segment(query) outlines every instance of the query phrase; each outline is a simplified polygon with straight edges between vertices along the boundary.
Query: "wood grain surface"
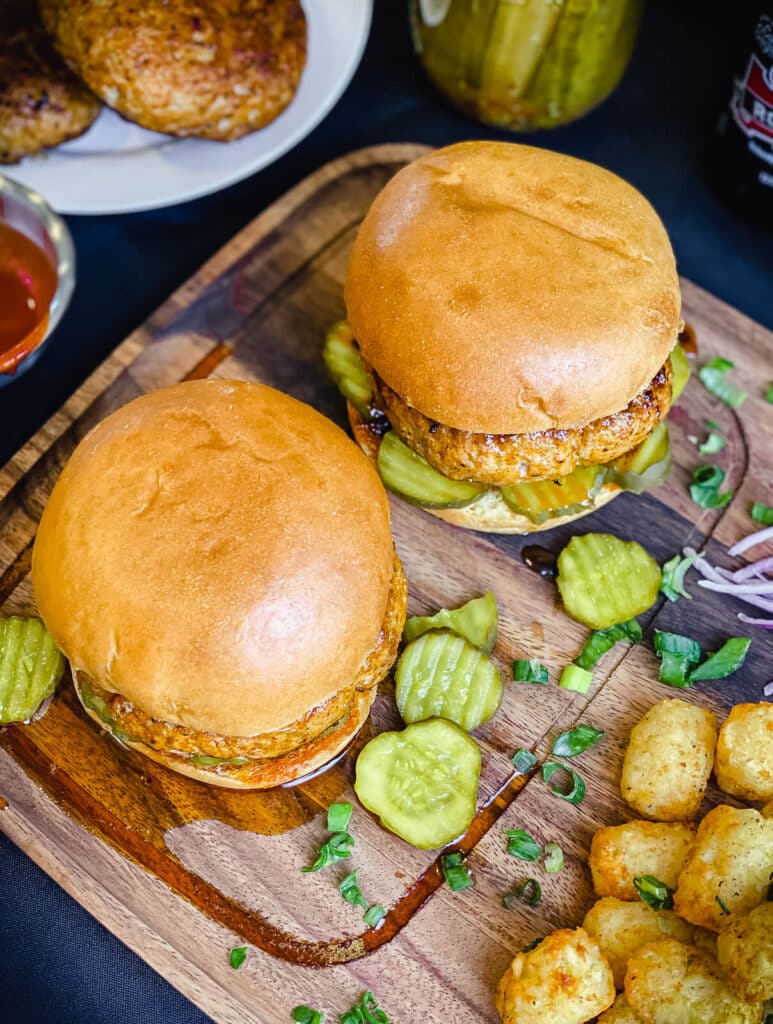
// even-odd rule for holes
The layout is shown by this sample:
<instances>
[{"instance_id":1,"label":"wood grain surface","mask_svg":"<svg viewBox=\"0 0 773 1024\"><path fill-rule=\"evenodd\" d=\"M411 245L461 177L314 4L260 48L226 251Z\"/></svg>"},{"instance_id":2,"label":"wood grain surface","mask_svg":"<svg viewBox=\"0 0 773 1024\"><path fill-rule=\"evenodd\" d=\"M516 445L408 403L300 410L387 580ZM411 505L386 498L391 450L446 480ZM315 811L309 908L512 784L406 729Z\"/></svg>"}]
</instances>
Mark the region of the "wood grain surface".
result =
<instances>
[{"instance_id":1,"label":"wood grain surface","mask_svg":"<svg viewBox=\"0 0 773 1024\"><path fill-rule=\"evenodd\" d=\"M492 587L498 599L501 625L495 655L506 673L516 657L538 657L551 668L551 686L509 683L501 712L476 735L484 753L478 815L461 848L469 850L475 888L453 895L442 883L436 853L417 851L385 831L357 805L351 826L357 842L353 859L319 874L301 874L325 835L325 810L333 799L353 799L351 784L355 746L337 766L307 784L263 793L232 793L185 779L121 749L82 714L68 679L42 720L0 730L0 828L104 924L217 1021L284 1024L299 1002L326 1010L332 1020L371 988L393 1021L494 1022L493 987L515 951L550 928L579 923L590 900L587 852L594 828L627 817L619 795L620 763L629 728L651 703L670 692L659 684L651 643L610 652L600 664L589 696L566 693L555 685L560 669L578 653L587 631L563 614L553 585L527 569L520 556L524 539L466 533L393 499L393 533L410 581L411 612L453 605ZM320 344L327 324L343 315L342 283L353 234L375 193L402 164L423 150L410 146L384 146L352 154L321 169L252 222L121 345L0 473L0 603L4 613L34 611L28 577L30 545L50 488L75 445L103 415L145 391L183 379L211 375L254 379L279 387L345 424L343 403L324 371ZM572 533L603 529L642 542L662 562L684 546L708 543L712 557L722 561L726 547L752 528L747 512L752 499L773 504L773 411L763 398L771 371L773 335L688 282L683 282L684 315L697 331L700 363L719 353L736 362L734 378L751 396L738 413L720 404L693 378L671 417L675 465L667 485L644 497L624 495L587 519L541 536L557 552ZM514 779L510 757L516 748L527 745L544 757L555 734L582 720L607 730L603 743L575 763L588 783L588 798L578 807L554 798L539 779ZM729 635L743 635L733 605L693 585L693 601L658 602L642 623L693 635L711 650ZM690 501L686 483L701 459L689 436L705 437L705 419L717 420L729 443L716 458L737 496L725 510L704 512ZM688 691L688 699L708 704L723 715L734 702L761 699L761 687L773 673L773 641L758 629L745 668L730 679ZM559 840L567 855L565 871L552 877L507 857L504 836L506 827L526 827L539 841ZM383 926L364 930L360 911L340 900L335 883L355 866L366 898L390 908ZM536 870L545 896L537 909L504 910L500 896ZM399 724L390 683L383 685L364 737ZM243 941L251 947L246 965L238 972L228 967L227 950Z\"/></svg>"}]
</instances>

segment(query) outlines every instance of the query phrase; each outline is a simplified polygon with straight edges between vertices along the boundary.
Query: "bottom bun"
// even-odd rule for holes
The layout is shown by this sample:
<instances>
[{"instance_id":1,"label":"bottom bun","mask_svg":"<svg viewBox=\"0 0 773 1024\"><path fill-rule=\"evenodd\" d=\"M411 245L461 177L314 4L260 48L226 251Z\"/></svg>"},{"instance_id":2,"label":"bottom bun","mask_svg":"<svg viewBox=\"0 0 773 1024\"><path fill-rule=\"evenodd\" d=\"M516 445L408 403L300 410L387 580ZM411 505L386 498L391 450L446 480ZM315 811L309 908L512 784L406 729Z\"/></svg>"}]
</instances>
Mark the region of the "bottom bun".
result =
<instances>
[{"instance_id":1,"label":"bottom bun","mask_svg":"<svg viewBox=\"0 0 773 1024\"><path fill-rule=\"evenodd\" d=\"M551 518L540 524L533 523L528 517L518 514L509 507L497 489L488 490L468 505L460 508L439 509L435 508L424 508L423 510L453 525L481 532L522 535L546 531L593 513L623 491L615 484L605 484L597 495L593 506L576 513ZM376 464L380 438L373 433L352 404L347 402L348 414L354 438L368 457Z\"/></svg>"},{"instance_id":2,"label":"bottom bun","mask_svg":"<svg viewBox=\"0 0 773 1024\"><path fill-rule=\"evenodd\" d=\"M244 790L266 789L297 782L317 772L341 754L361 729L367 719L378 687L355 691L353 703L345 717L317 737L279 757L253 760L243 765L200 766L192 763L186 756L170 751L159 751L142 742L116 738L97 713L85 705L76 680L75 689L86 714L123 746L143 754L160 765L198 781L225 788Z\"/></svg>"}]
</instances>

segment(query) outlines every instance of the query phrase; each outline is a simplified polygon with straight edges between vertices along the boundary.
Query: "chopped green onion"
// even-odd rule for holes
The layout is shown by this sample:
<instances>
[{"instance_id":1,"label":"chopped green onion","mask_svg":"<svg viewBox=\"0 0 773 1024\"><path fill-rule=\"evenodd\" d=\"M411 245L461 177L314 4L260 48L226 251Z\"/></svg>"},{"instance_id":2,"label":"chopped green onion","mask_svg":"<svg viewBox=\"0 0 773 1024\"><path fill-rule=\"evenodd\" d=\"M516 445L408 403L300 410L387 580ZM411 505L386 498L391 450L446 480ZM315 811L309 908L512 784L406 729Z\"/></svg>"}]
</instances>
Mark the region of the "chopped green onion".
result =
<instances>
[{"instance_id":1,"label":"chopped green onion","mask_svg":"<svg viewBox=\"0 0 773 1024\"><path fill-rule=\"evenodd\" d=\"M544 937L537 937L525 947L521 951L522 953L526 953L530 952L536 948L544 941Z\"/></svg>"},{"instance_id":2,"label":"chopped green onion","mask_svg":"<svg viewBox=\"0 0 773 1024\"><path fill-rule=\"evenodd\" d=\"M340 894L346 902L356 906L360 906L367 911L368 905L364 898L357 881L357 875L358 871L354 870L342 879L338 887Z\"/></svg>"},{"instance_id":3,"label":"chopped green onion","mask_svg":"<svg viewBox=\"0 0 773 1024\"><path fill-rule=\"evenodd\" d=\"M722 450L725 446L725 440L717 431L711 431L705 441L698 446L699 453L703 455L710 455L715 454Z\"/></svg>"},{"instance_id":4,"label":"chopped green onion","mask_svg":"<svg viewBox=\"0 0 773 1024\"><path fill-rule=\"evenodd\" d=\"M366 1024L390 1024L388 1016L382 1008L378 1004L372 992L366 991L361 998L360 1009Z\"/></svg>"},{"instance_id":5,"label":"chopped green onion","mask_svg":"<svg viewBox=\"0 0 773 1024\"><path fill-rule=\"evenodd\" d=\"M548 668L537 659L517 659L513 665L513 677L515 682L525 682L541 684L547 684L549 681Z\"/></svg>"},{"instance_id":6,"label":"chopped green onion","mask_svg":"<svg viewBox=\"0 0 773 1024\"><path fill-rule=\"evenodd\" d=\"M368 909L364 915L364 922L370 927L375 927L380 924L386 916L386 910L381 904L374 904Z\"/></svg>"},{"instance_id":7,"label":"chopped green onion","mask_svg":"<svg viewBox=\"0 0 773 1024\"><path fill-rule=\"evenodd\" d=\"M531 771L537 763L537 759L527 748L520 748L514 754L511 759L516 771L516 775L524 775Z\"/></svg>"},{"instance_id":8,"label":"chopped green onion","mask_svg":"<svg viewBox=\"0 0 773 1024\"><path fill-rule=\"evenodd\" d=\"M554 742L551 753L556 756L571 758L582 753L596 745L604 735L604 731L589 725L581 724L576 727L560 734Z\"/></svg>"},{"instance_id":9,"label":"chopped green onion","mask_svg":"<svg viewBox=\"0 0 773 1024\"><path fill-rule=\"evenodd\" d=\"M507 852L512 856L525 861L533 862L538 860L541 854L540 846L536 842L528 833L521 829L507 829L506 836L508 841L507 848Z\"/></svg>"},{"instance_id":10,"label":"chopped green onion","mask_svg":"<svg viewBox=\"0 0 773 1024\"><path fill-rule=\"evenodd\" d=\"M604 654L619 642L626 640L638 643L642 638L642 632L641 627L635 618L626 622L615 625L601 631L594 631L586 642L581 653L574 661L576 665L587 670L592 669L600 658Z\"/></svg>"},{"instance_id":11,"label":"chopped green onion","mask_svg":"<svg viewBox=\"0 0 773 1024\"><path fill-rule=\"evenodd\" d=\"M770 384L767 389L766 394L766 401L769 403L773 403L773 384Z\"/></svg>"},{"instance_id":12,"label":"chopped green onion","mask_svg":"<svg viewBox=\"0 0 773 1024\"><path fill-rule=\"evenodd\" d=\"M470 871L464 861L462 854L458 852L454 852L441 857L441 867L446 881L451 891L455 892L472 887L472 879Z\"/></svg>"},{"instance_id":13,"label":"chopped green onion","mask_svg":"<svg viewBox=\"0 0 773 1024\"><path fill-rule=\"evenodd\" d=\"M344 833L347 829L352 815L353 805L347 802L331 803L328 809L327 820L327 829L332 833Z\"/></svg>"},{"instance_id":14,"label":"chopped green onion","mask_svg":"<svg viewBox=\"0 0 773 1024\"><path fill-rule=\"evenodd\" d=\"M557 797L573 804L580 804L585 797L586 789L584 781L574 769L559 762L549 761L542 764L542 776L552 794ZM558 772L566 773L571 779L572 783L571 789L566 792L561 788L559 783L550 783L551 778Z\"/></svg>"},{"instance_id":15,"label":"chopped green onion","mask_svg":"<svg viewBox=\"0 0 773 1024\"><path fill-rule=\"evenodd\" d=\"M355 1007L339 1016L339 1024L364 1024L364 1017L359 1007Z\"/></svg>"},{"instance_id":16,"label":"chopped green onion","mask_svg":"<svg viewBox=\"0 0 773 1024\"><path fill-rule=\"evenodd\" d=\"M768 506L761 502L753 502L751 509L751 519L764 525L773 525L773 507Z\"/></svg>"},{"instance_id":17,"label":"chopped green onion","mask_svg":"<svg viewBox=\"0 0 773 1024\"><path fill-rule=\"evenodd\" d=\"M502 898L502 904L507 909L513 909L518 903L524 903L531 907L537 906L542 898L542 892L541 887L536 879L529 878L516 887L511 893L505 894Z\"/></svg>"},{"instance_id":18,"label":"chopped green onion","mask_svg":"<svg viewBox=\"0 0 773 1024\"><path fill-rule=\"evenodd\" d=\"M727 905L722 899L722 898L716 895L715 899L721 910L724 915L730 915L731 911Z\"/></svg>"},{"instance_id":19,"label":"chopped green onion","mask_svg":"<svg viewBox=\"0 0 773 1024\"><path fill-rule=\"evenodd\" d=\"M705 426L710 429L718 431L721 429L719 424L713 420L705 420Z\"/></svg>"},{"instance_id":20,"label":"chopped green onion","mask_svg":"<svg viewBox=\"0 0 773 1024\"><path fill-rule=\"evenodd\" d=\"M564 865L564 856L562 848L556 843L546 843L544 850L544 865L545 871L549 874L555 874L560 872Z\"/></svg>"},{"instance_id":21,"label":"chopped green onion","mask_svg":"<svg viewBox=\"0 0 773 1024\"><path fill-rule=\"evenodd\" d=\"M634 876L633 883L641 899L656 911L673 908L673 891L656 877L649 875Z\"/></svg>"},{"instance_id":22,"label":"chopped green onion","mask_svg":"<svg viewBox=\"0 0 773 1024\"><path fill-rule=\"evenodd\" d=\"M237 970L241 968L245 962L247 957L247 946L241 946L237 947L233 947L229 952L229 964L232 969Z\"/></svg>"},{"instance_id":23,"label":"chopped green onion","mask_svg":"<svg viewBox=\"0 0 773 1024\"><path fill-rule=\"evenodd\" d=\"M574 692L585 694L589 691L593 678L591 672L573 663L571 663L563 669L559 682L559 687Z\"/></svg>"},{"instance_id":24,"label":"chopped green onion","mask_svg":"<svg viewBox=\"0 0 773 1024\"><path fill-rule=\"evenodd\" d=\"M732 498L734 492L728 491L720 493L720 488L726 477L725 472L717 466L711 465L704 465L694 470L693 481L689 488L690 496L695 503L705 509L720 508L727 504Z\"/></svg>"},{"instance_id":25,"label":"chopped green onion","mask_svg":"<svg viewBox=\"0 0 773 1024\"><path fill-rule=\"evenodd\" d=\"M292 1019L299 1024L323 1024L324 1016L321 1012L313 1009L305 1005L301 1005L295 1007L292 1011Z\"/></svg>"},{"instance_id":26,"label":"chopped green onion","mask_svg":"<svg viewBox=\"0 0 773 1024\"><path fill-rule=\"evenodd\" d=\"M671 652L665 652L660 656L661 660L659 676L660 681L667 685L678 688L688 688L692 685L688 678L688 674L692 667L692 663L684 656Z\"/></svg>"},{"instance_id":27,"label":"chopped green onion","mask_svg":"<svg viewBox=\"0 0 773 1024\"><path fill-rule=\"evenodd\" d=\"M702 367L699 372L700 379L708 391L732 408L737 409L742 405L749 394L737 388L725 377L726 372L734 368L734 364L725 358L717 357Z\"/></svg>"},{"instance_id":28,"label":"chopped green onion","mask_svg":"<svg viewBox=\"0 0 773 1024\"><path fill-rule=\"evenodd\" d=\"M320 849L317 858L313 864L302 868L305 873L319 871L334 863L350 857L354 841L353 837L348 832L335 833Z\"/></svg>"},{"instance_id":29,"label":"chopped green onion","mask_svg":"<svg viewBox=\"0 0 773 1024\"><path fill-rule=\"evenodd\" d=\"M655 629L653 643L656 654L661 655L665 653L675 654L685 658L689 662L696 664L700 661L702 654L701 646L691 638L678 634L662 631Z\"/></svg>"},{"instance_id":30,"label":"chopped green onion","mask_svg":"<svg viewBox=\"0 0 773 1024\"><path fill-rule=\"evenodd\" d=\"M682 558L678 553L662 566L662 577L660 591L666 596L669 601L675 602L681 597L691 600L691 596L684 588L684 576L698 556L697 553Z\"/></svg>"},{"instance_id":31,"label":"chopped green onion","mask_svg":"<svg viewBox=\"0 0 773 1024\"><path fill-rule=\"evenodd\" d=\"M751 643L751 638L735 637L727 640L719 650L711 655L689 674L690 684L699 681L725 678L736 671L742 666Z\"/></svg>"}]
</instances>

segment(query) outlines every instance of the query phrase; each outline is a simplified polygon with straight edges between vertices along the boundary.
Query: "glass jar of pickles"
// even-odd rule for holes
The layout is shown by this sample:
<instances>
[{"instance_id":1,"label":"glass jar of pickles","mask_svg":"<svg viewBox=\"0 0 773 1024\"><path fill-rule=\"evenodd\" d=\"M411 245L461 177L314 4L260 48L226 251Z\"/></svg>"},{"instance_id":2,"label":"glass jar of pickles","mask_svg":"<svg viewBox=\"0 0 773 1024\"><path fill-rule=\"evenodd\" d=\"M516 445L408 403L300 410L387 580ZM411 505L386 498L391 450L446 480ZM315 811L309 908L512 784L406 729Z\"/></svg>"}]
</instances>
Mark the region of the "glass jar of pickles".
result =
<instances>
[{"instance_id":1,"label":"glass jar of pickles","mask_svg":"<svg viewBox=\"0 0 773 1024\"><path fill-rule=\"evenodd\" d=\"M500 127L518 130L557 126L580 117L606 98L618 83L629 60L640 21L644 0L409 0L414 44L430 80L457 106L482 121Z\"/></svg>"}]
</instances>

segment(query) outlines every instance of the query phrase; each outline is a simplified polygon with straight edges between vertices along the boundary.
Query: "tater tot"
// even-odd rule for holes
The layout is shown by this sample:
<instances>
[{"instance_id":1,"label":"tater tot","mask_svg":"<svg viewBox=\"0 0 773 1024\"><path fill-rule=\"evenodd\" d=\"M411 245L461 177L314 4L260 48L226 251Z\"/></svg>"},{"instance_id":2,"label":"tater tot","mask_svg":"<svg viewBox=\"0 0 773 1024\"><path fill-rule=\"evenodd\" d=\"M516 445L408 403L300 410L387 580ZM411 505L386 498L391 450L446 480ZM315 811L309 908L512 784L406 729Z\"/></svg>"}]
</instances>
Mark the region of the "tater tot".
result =
<instances>
[{"instance_id":1,"label":"tater tot","mask_svg":"<svg viewBox=\"0 0 773 1024\"><path fill-rule=\"evenodd\" d=\"M765 902L756 907L747 915L733 920L720 932L717 942L717 957L732 990L740 997L750 1002L760 1002L773 998L773 902Z\"/></svg>"},{"instance_id":2,"label":"tater tot","mask_svg":"<svg viewBox=\"0 0 773 1024\"><path fill-rule=\"evenodd\" d=\"M718 933L731 916L743 915L765 900L773 871L773 819L765 819L758 811L751 809L738 809L721 804L708 813L699 826L694 842L680 874L674 898L674 909L678 915L695 924Z\"/></svg>"},{"instance_id":3,"label":"tater tot","mask_svg":"<svg viewBox=\"0 0 773 1024\"><path fill-rule=\"evenodd\" d=\"M672 939L663 939L641 947L630 961L625 981L625 995L630 1006L644 1024L738 1024L760 1024L762 1017L762 1006L748 1004L733 994L722 978L717 965L712 959L694 948Z\"/></svg>"},{"instance_id":4,"label":"tater tot","mask_svg":"<svg viewBox=\"0 0 773 1024\"><path fill-rule=\"evenodd\" d=\"M639 900L639 895L632 881L635 876L646 874L656 877L671 889L675 889L679 874L694 836L693 827L682 822L664 823L645 821L632 821L622 825L602 828L595 834L591 845L589 861L595 891L598 896L612 896L622 900Z\"/></svg>"},{"instance_id":5,"label":"tater tot","mask_svg":"<svg viewBox=\"0 0 773 1024\"><path fill-rule=\"evenodd\" d=\"M741 799L752 801L764 801L773 799L773 702L741 704L734 706L720 731L716 750L715 771L718 785L725 792Z\"/></svg>"},{"instance_id":6,"label":"tater tot","mask_svg":"<svg viewBox=\"0 0 773 1024\"><path fill-rule=\"evenodd\" d=\"M629 902L610 897L604 897L596 902L584 918L583 926L590 936L595 939L612 969L616 988L622 991L628 962L641 946L664 937L671 937L685 943L690 943L692 939L692 927L671 911L665 910L657 911L643 902Z\"/></svg>"},{"instance_id":7,"label":"tater tot","mask_svg":"<svg viewBox=\"0 0 773 1024\"><path fill-rule=\"evenodd\" d=\"M597 1024L641 1024L641 1019L635 1015L623 993L617 997L617 998L612 1006L599 1017Z\"/></svg>"},{"instance_id":8,"label":"tater tot","mask_svg":"<svg viewBox=\"0 0 773 1024\"><path fill-rule=\"evenodd\" d=\"M622 771L621 792L626 802L643 817L663 821L689 820L695 818L702 802L713 764L717 735L716 716L709 710L678 699L664 699L654 705L631 731Z\"/></svg>"},{"instance_id":9,"label":"tater tot","mask_svg":"<svg viewBox=\"0 0 773 1024\"><path fill-rule=\"evenodd\" d=\"M611 1005L616 997L612 972L597 944L581 927L575 930L565 929L552 933L529 953L518 953L498 985L495 1004L504 1024L579 1024L585 1024Z\"/></svg>"}]
</instances>

